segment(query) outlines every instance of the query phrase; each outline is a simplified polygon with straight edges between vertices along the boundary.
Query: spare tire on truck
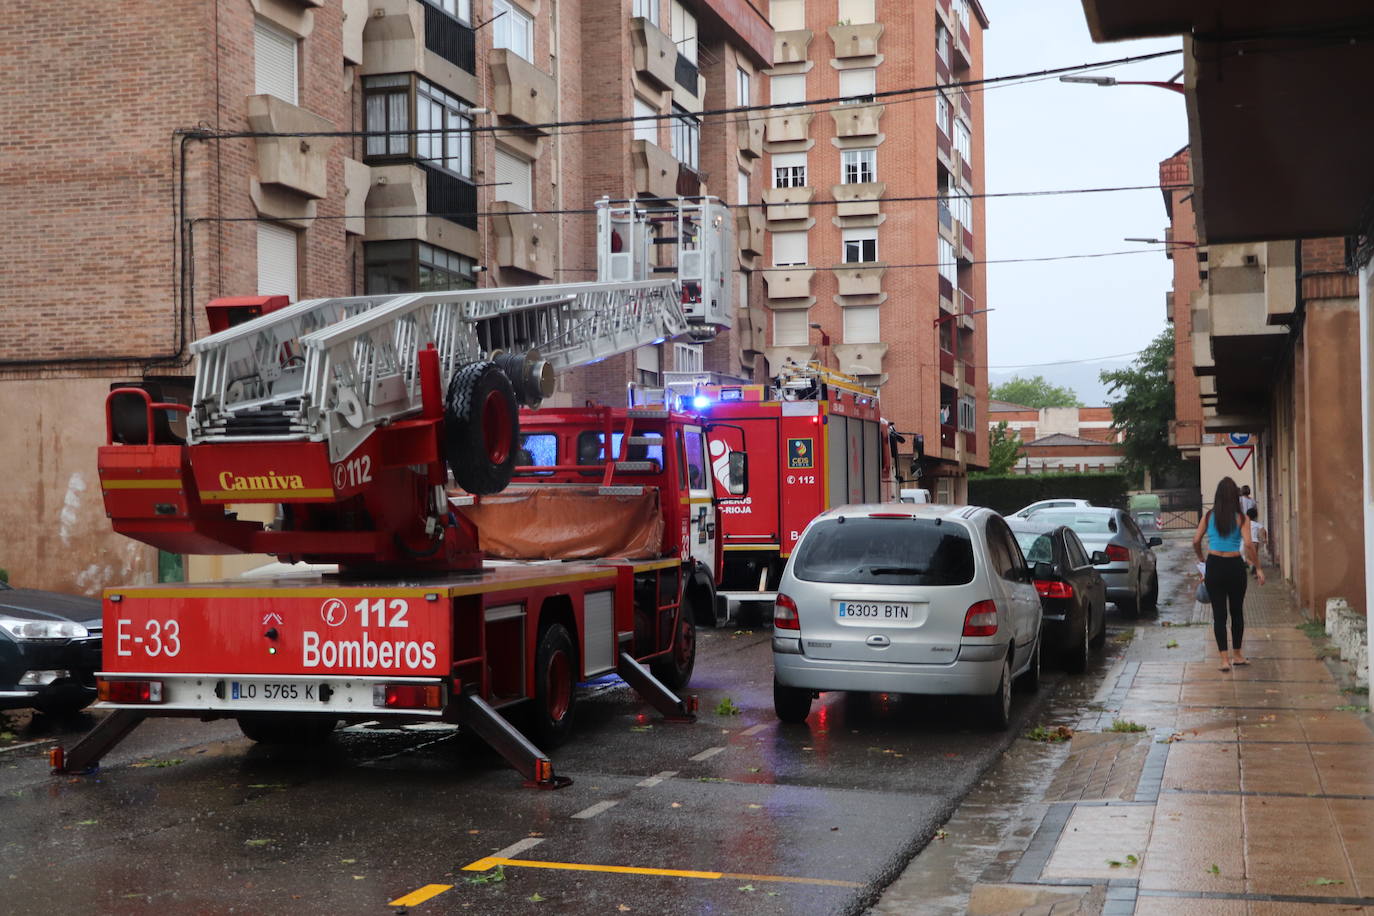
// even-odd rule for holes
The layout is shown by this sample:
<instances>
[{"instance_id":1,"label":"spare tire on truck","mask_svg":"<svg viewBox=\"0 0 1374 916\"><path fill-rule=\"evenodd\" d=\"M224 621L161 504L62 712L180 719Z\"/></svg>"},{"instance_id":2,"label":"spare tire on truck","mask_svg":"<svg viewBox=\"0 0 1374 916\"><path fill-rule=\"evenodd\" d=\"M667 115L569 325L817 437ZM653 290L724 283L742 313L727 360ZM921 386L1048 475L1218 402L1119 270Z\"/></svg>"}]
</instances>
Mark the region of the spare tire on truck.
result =
<instances>
[{"instance_id":1,"label":"spare tire on truck","mask_svg":"<svg viewBox=\"0 0 1374 916\"><path fill-rule=\"evenodd\" d=\"M509 484L516 462L518 427L518 414L512 382L492 361L482 361L462 367L451 379L445 399L445 458L458 486L470 493L481 495L499 492Z\"/></svg>"}]
</instances>

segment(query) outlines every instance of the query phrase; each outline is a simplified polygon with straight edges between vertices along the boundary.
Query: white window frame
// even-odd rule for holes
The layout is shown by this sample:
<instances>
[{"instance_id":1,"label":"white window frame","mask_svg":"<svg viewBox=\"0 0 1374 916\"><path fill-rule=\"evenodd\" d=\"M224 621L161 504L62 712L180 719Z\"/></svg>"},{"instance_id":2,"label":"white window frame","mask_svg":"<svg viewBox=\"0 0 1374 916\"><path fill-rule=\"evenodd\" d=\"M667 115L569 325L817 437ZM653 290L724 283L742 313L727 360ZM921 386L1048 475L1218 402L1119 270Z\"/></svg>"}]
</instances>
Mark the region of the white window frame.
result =
<instances>
[{"instance_id":1,"label":"white window frame","mask_svg":"<svg viewBox=\"0 0 1374 916\"><path fill-rule=\"evenodd\" d=\"M657 27L660 22L659 0L634 0L633 15L639 18L644 18L652 24Z\"/></svg>"},{"instance_id":2,"label":"white window frame","mask_svg":"<svg viewBox=\"0 0 1374 916\"><path fill-rule=\"evenodd\" d=\"M955 251L953 243L941 236L937 236L937 261L939 274L949 280L956 292L959 288L958 279L958 269Z\"/></svg>"},{"instance_id":3,"label":"white window frame","mask_svg":"<svg viewBox=\"0 0 1374 916\"><path fill-rule=\"evenodd\" d=\"M952 190L947 197L947 201L952 217L960 223L965 230L972 231L973 225L972 200L970 196L957 190Z\"/></svg>"},{"instance_id":4,"label":"white window frame","mask_svg":"<svg viewBox=\"0 0 1374 916\"><path fill-rule=\"evenodd\" d=\"M838 94L845 98L840 104L844 105L859 104L869 104L873 102L876 91L876 68L855 68L839 71L839 87Z\"/></svg>"},{"instance_id":5,"label":"white window frame","mask_svg":"<svg viewBox=\"0 0 1374 916\"><path fill-rule=\"evenodd\" d=\"M952 8L959 23L967 30L970 26L970 10L968 0L952 0Z\"/></svg>"},{"instance_id":6,"label":"white window frame","mask_svg":"<svg viewBox=\"0 0 1374 916\"><path fill-rule=\"evenodd\" d=\"M844 149L842 155L841 184L869 183L877 181L876 166L876 148Z\"/></svg>"},{"instance_id":7,"label":"white window frame","mask_svg":"<svg viewBox=\"0 0 1374 916\"><path fill-rule=\"evenodd\" d=\"M806 347L809 342L809 309L782 309L772 311L772 336L773 346L778 347L790 346L795 347Z\"/></svg>"},{"instance_id":8,"label":"white window frame","mask_svg":"<svg viewBox=\"0 0 1374 916\"><path fill-rule=\"evenodd\" d=\"M674 371L685 372L705 372L704 353L704 346L700 344L694 344L674 343L673 361Z\"/></svg>"},{"instance_id":9,"label":"white window frame","mask_svg":"<svg viewBox=\"0 0 1374 916\"><path fill-rule=\"evenodd\" d=\"M533 18L510 0L493 0L492 36L494 49L507 49L529 62L533 63L534 55Z\"/></svg>"},{"instance_id":10,"label":"white window frame","mask_svg":"<svg viewBox=\"0 0 1374 916\"><path fill-rule=\"evenodd\" d=\"M533 161L497 146L494 151L493 178L498 182L494 186L494 199L498 201L510 202L529 210L533 209ZM504 175L512 175L521 180L508 183L503 182Z\"/></svg>"},{"instance_id":11,"label":"white window frame","mask_svg":"<svg viewBox=\"0 0 1374 916\"><path fill-rule=\"evenodd\" d=\"M770 103L774 105L797 105L806 101L806 74L786 74L771 77L769 81L770 85Z\"/></svg>"},{"instance_id":12,"label":"white window frame","mask_svg":"<svg viewBox=\"0 0 1374 916\"><path fill-rule=\"evenodd\" d=\"M809 243L808 234L805 230L797 231L771 232L773 260L773 266L778 267L806 266L809 262Z\"/></svg>"},{"instance_id":13,"label":"white window frame","mask_svg":"<svg viewBox=\"0 0 1374 916\"><path fill-rule=\"evenodd\" d=\"M971 132L961 119L955 118L954 125L953 147L960 153L963 160L971 163Z\"/></svg>"},{"instance_id":14,"label":"white window frame","mask_svg":"<svg viewBox=\"0 0 1374 916\"><path fill-rule=\"evenodd\" d=\"M877 227L843 229L842 234L842 263L849 264L873 263L878 260L877 247Z\"/></svg>"},{"instance_id":15,"label":"white window frame","mask_svg":"<svg viewBox=\"0 0 1374 916\"><path fill-rule=\"evenodd\" d=\"M737 67L737 98L736 102L739 107L749 107L752 103L752 81L750 72L741 67Z\"/></svg>"},{"instance_id":16,"label":"white window frame","mask_svg":"<svg viewBox=\"0 0 1374 916\"><path fill-rule=\"evenodd\" d=\"M749 185L750 173L744 169L737 169L736 196L736 203L740 205L747 205L749 202Z\"/></svg>"},{"instance_id":17,"label":"white window frame","mask_svg":"<svg viewBox=\"0 0 1374 916\"><path fill-rule=\"evenodd\" d=\"M634 120L633 125L633 139L640 140L645 140L656 145L659 143L659 120ZM633 114L636 119L652 116L656 116L660 113L653 105L636 94L633 99Z\"/></svg>"},{"instance_id":18,"label":"white window frame","mask_svg":"<svg viewBox=\"0 0 1374 916\"><path fill-rule=\"evenodd\" d=\"M772 187L776 188L799 187L807 187L807 153L785 153L773 154L771 158L772 170Z\"/></svg>"},{"instance_id":19,"label":"white window frame","mask_svg":"<svg viewBox=\"0 0 1374 916\"><path fill-rule=\"evenodd\" d=\"M672 153L678 161L695 171L699 168L700 138L700 122L696 117L686 110L674 104L672 122Z\"/></svg>"},{"instance_id":20,"label":"white window frame","mask_svg":"<svg viewBox=\"0 0 1374 916\"><path fill-rule=\"evenodd\" d=\"M415 104L417 124L416 145L416 158L431 162L466 178L472 179L473 155L472 120L465 102L423 79L417 79ZM433 123L437 114L438 124Z\"/></svg>"},{"instance_id":21,"label":"white window frame","mask_svg":"<svg viewBox=\"0 0 1374 916\"><path fill-rule=\"evenodd\" d=\"M936 23L936 48L937 58L948 66L952 66L952 49L953 37L943 24Z\"/></svg>"},{"instance_id":22,"label":"white window frame","mask_svg":"<svg viewBox=\"0 0 1374 916\"><path fill-rule=\"evenodd\" d=\"M964 395L959 398L958 405L958 427L960 431L969 432L975 431L976 413L976 401L971 397Z\"/></svg>"},{"instance_id":23,"label":"white window frame","mask_svg":"<svg viewBox=\"0 0 1374 916\"><path fill-rule=\"evenodd\" d=\"M451 16L468 25L472 25L472 0L430 0L439 8Z\"/></svg>"},{"instance_id":24,"label":"white window frame","mask_svg":"<svg viewBox=\"0 0 1374 916\"><path fill-rule=\"evenodd\" d=\"M254 26L254 47L255 93L261 95L271 95L295 105L299 105L300 65L300 41L298 37L265 19L257 17Z\"/></svg>"},{"instance_id":25,"label":"white window frame","mask_svg":"<svg viewBox=\"0 0 1374 916\"><path fill-rule=\"evenodd\" d=\"M952 109L950 102L942 91L937 91L935 96L936 102L936 123L941 132L947 137L951 136L950 124Z\"/></svg>"},{"instance_id":26,"label":"white window frame","mask_svg":"<svg viewBox=\"0 0 1374 916\"><path fill-rule=\"evenodd\" d=\"M845 344L857 344L876 343L881 341L879 306L851 306L843 308L843 339Z\"/></svg>"},{"instance_id":27,"label":"white window frame","mask_svg":"<svg viewBox=\"0 0 1374 916\"><path fill-rule=\"evenodd\" d=\"M671 35L678 52L696 67L698 60L698 30L696 16L678 0L672 0L672 10Z\"/></svg>"}]
</instances>

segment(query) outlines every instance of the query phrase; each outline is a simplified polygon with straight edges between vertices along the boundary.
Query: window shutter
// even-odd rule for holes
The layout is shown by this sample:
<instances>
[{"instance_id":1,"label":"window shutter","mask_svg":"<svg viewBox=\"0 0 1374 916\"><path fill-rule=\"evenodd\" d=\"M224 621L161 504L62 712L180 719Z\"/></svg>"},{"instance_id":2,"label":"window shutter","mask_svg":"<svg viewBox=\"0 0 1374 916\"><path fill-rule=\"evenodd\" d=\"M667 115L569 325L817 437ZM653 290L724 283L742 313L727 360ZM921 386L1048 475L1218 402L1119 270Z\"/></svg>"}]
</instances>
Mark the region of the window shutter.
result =
<instances>
[{"instance_id":1,"label":"window shutter","mask_svg":"<svg viewBox=\"0 0 1374 916\"><path fill-rule=\"evenodd\" d=\"M805 7L804 0L772 0L769 4L769 19L774 31L788 31L805 29Z\"/></svg>"},{"instance_id":2,"label":"window shutter","mask_svg":"<svg viewBox=\"0 0 1374 916\"><path fill-rule=\"evenodd\" d=\"M867 343L875 343L880 340L879 325L879 308L875 305L843 308L843 328L844 342L848 344Z\"/></svg>"},{"instance_id":3,"label":"window shutter","mask_svg":"<svg viewBox=\"0 0 1374 916\"><path fill-rule=\"evenodd\" d=\"M658 132L659 122L655 120L638 120L634 122L633 138L639 140L645 140L654 144L658 144ZM636 118L656 116L658 112L647 102L635 95L633 105L633 114Z\"/></svg>"},{"instance_id":4,"label":"window shutter","mask_svg":"<svg viewBox=\"0 0 1374 916\"><path fill-rule=\"evenodd\" d=\"M876 90L876 70L872 68L844 70L839 72L839 96L872 96Z\"/></svg>"},{"instance_id":5,"label":"window shutter","mask_svg":"<svg viewBox=\"0 0 1374 916\"><path fill-rule=\"evenodd\" d=\"M255 23L255 93L272 95L292 104L298 104L298 80L297 75L298 53L298 41L293 35L259 18Z\"/></svg>"},{"instance_id":6,"label":"window shutter","mask_svg":"<svg viewBox=\"0 0 1374 916\"><path fill-rule=\"evenodd\" d=\"M528 210L532 208L532 162L496 148L494 160L496 188L495 199L514 203Z\"/></svg>"},{"instance_id":7,"label":"window shutter","mask_svg":"<svg viewBox=\"0 0 1374 916\"><path fill-rule=\"evenodd\" d=\"M293 302L298 299L298 235L291 229L271 223L258 223L257 266L258 272L257 295L288 295Z\"/></svg>"},{"instance_id":8,"label":"window shutter","mask_svg":"<svg viewBox=\"0 0 1374 916\"><path fill-rule=\"evenodd\" d=\"M806 346L808 341L808 321L809 309L786 309L772 312L774 332L773 339L774 346Z\"/></svg>"},{"instance_id":9,"label":"window shutter","mask_svg":"<svg viewBox=\"0 0 1374 916\"><path fill-rule=\"evenodd\" d=\"M659 372L661 363L659 346L652 345L639 348L635 351L636 357L636 368L655 373Z\"/></svg>"},{"instance_id":10,"label":"window shutter","mask_svg":"<svg viewBox=\"0 0 1374 916\"><path fill-rule=\"evenodd\" d=\"M771 103L776 105L785 104L797 104L805 101L805 74L792 74L791 75L775 76L770 79Z\"/></svg>"},{"instance_id":11,"label":"window shutter","mask_svg":"<svg viewBox=\"0 0 1374 916\"><path fill-rule=\"evenodd\" d=\"M749 203L749 173L742 169L737 170L737 198L736 203L741 205Z\"/></svg>"},{"instance_id":12,"label":"window shutter","mask_svg":"<svg viewBox=\"0 0 1374 916\"><path fill-rule=\"evenodd\" d=\"M778 153L772 154L771 160L773 168L796 167L805 167L807 163L807 153L799 152L797 153Z\"/></svg>"},{"instance_id":13,"label":"window shutter","mask_svg":"<svg viewBox=\"0 0 1374 916\"><path fill-rule=\"evenodd\" d=\"M875 0L840 0L838 8L838 16L840 20L855 24L867 24L875 22Z\"/></svg>"},{"instance_id":14,"label":"window shutter","mask_svg":"<svg viewBox=\"0 0 1374 916\"><path fill-rule=\"evenodd\" d=\"M773 262L775 266L788 265L799 265L807 263L808 255L807 233L803 231L794 231L790 232L775 232L771 234L773 249Z\"/></svg>"}]
</instances>

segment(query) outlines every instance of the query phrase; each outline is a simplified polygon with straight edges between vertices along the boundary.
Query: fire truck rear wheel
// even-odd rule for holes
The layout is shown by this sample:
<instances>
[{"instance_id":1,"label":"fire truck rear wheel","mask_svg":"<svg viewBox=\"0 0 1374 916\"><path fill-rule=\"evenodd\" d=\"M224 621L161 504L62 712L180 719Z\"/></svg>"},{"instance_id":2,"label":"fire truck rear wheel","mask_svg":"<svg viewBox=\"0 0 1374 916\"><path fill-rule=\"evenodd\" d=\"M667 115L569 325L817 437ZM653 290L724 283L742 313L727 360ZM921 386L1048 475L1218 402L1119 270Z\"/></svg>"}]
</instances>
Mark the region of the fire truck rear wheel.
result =
<instances>
[{"instance_id":1,"label":"fire truck rear wheel","mask_svg":"<svg viewBox=\"0 0 1374 916\"><path fill-rule=\"evenodd\" d=\"M286 745L316 745L326 742L339 723L336 718L305 715L246 714L236 717L243 735L258 743Z\"/></svg>"},{"instance_id":2,"label":"fire truck rear wheel","mask_svg":"<svg viewBox=\"0 0 1374 916\"><path fill-rule=\"evenodd\" d=\"M449 385L445 402L445 456L457 484L469 493L486 494L501 492L509 482L516 464L518 429L518 413L512 382L493 362L472 363L456 372Z\"/></svg>"},{"instance_id":3,"label":"fire truck rear wheel","mask_svg":"<svg viewBox=\"0 0 1374 916\"><path fill-rule=\"evenodd\" d=\"M577 658L575 645L566 627L558 622L546 626L541 633L536 658L536 693L530 723L530 728L537 743L546 750L561 745L570 734L576 704Z\"/></svg>"},{"instance_id":4,"label":"fire truck rear wheel","mask_svg":"<svg viewBox=\"0 0 1374 916\"><path fill-rule=\"evenodd\" d=\"M697 609L693 592L688 597L681 606L671 651L669 655L651 665L651 673L669 689L676 691L686 687L693 673L696 651L695 617Z\"/></svg>"}]
</instances>

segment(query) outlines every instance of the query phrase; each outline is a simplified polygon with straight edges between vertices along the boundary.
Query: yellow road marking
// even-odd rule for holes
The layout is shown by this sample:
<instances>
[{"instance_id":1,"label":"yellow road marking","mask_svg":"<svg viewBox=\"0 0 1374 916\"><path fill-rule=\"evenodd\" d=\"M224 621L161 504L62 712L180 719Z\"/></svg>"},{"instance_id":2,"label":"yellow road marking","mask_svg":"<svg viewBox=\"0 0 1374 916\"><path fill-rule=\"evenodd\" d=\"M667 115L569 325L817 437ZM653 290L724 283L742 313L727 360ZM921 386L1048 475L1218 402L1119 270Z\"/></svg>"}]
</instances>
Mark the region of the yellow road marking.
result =
<instances>
[{"instance_id":1,"label":"yellow road marking","mask_svg":"<svg viewBox=\"0 0 1374 916\"><path fill-rule=\"evenodd\" d=\"M181 479L110 479L101 481L102 489L112 490L119 489L179 489L183 486Z\"/></svg>"},{"instance_id":2,"label":"yellow road marking","mask_svg":"<svg viewBox=\"0 0 1374 916\"><path fill-rule=\"evenodd\" d=\"M561 870L691 878L707 880L743 880L780 883L791 883L853 888L863 886L859 883L837 880L800 877L731 873L576 863L569 863L489 857L476 861L464 867L463 871L485 871L497 866L526 867Z\"/></svg>"},{"instance_id":3,"label":"yellow road marking","mask_svg":"<svg viewBox=\"0 0 1374 916\"><path fill-rule=\"evenodd\" d=\"M430 884L416 890L409 894L391 901L386 905L395 907L402 906L415 906L452 889L453 885Z\"/></svg>"}]
</instances>

